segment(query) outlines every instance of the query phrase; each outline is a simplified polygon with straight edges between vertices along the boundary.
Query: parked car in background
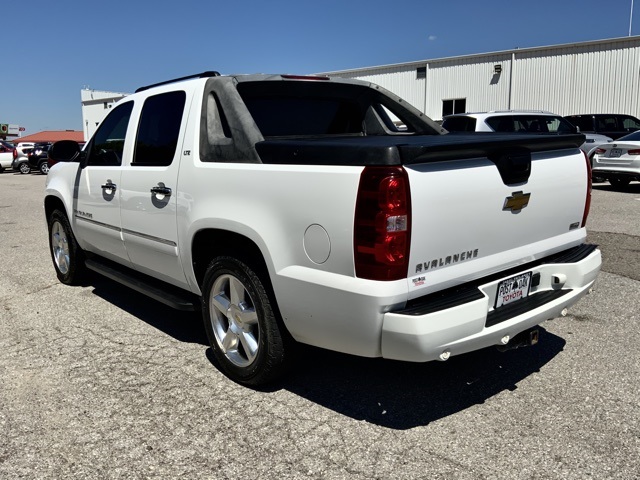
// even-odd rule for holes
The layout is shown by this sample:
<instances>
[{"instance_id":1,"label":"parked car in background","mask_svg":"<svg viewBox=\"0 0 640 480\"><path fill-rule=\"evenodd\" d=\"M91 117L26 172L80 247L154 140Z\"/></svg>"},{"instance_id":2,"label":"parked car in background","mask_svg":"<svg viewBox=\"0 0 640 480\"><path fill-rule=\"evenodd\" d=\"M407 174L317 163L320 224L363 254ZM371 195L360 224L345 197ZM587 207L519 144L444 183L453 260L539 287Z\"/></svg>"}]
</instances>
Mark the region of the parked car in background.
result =
<instances>
[{"instance_id":1,"label":"parked car in background","mask_svg":"<svg viewBox=\"0 0 640 480\"><path fill-rule=\"evenodd\" d=\"M31 170L35 170L39 171L43 174L48 174L49 170L48 157L48 151L52 143L37 143L28 155L28 164Z\"/></svg>"},{"instance_id":2,"label":"parked car in background","mask_svg":"<svg viewBox=\"0 0 640 480\"><path fill-rule=\"evenodd\" d=\"M635 131L640 130L640 120L634 116L623 114L583 114L566 116L564 118L577 127L578 127L581 133L590 134L600 134L610 137L614 140Z\"/></svg>"},{"instance_id":3,"label":"parked car in background","mask_svg":"<svg viewBox=\"0 0 640 480\"><path fill-rule=\"evenodd\" d=\"M49 154L48 157L47 161L49 169L61 161L60 158L52 158ZM80 154L76 155L70 155L69 159L65 159L64 161L67 161L76 162L80 161ZM78 142L78 146L81 152L84 147L85 143L86 142Z\"/></svg>"},{"instance_id":4,"label":"parked car in background","mask_svg":"<svg viewBox=\"0 0 640 480\"><path fill-rule=\"evenodd\" d=\"M15 149L15 146L11 143L5 140L0 139L0 146L3 146L11 150Z\"/></svg>"},{"instance_id":5,"label":"parked car in background","mask_svg":"<svg viewBox=\"0 0 640 480\"><path fill-rule=\"evenodd\" d=\"M33 148L36 143L28 142L19 142L16 146L13 152L13 160L11 165L14 170L19 170L19 166L22 161L26 161L28 155Z\"/></svg>"},{"instance_id":6,"label":"parked car in background","mask_svg":"<svg viewBox=\"0 0 640 480\"><path fill-rule=\"evenodd\" d=\"M13 152L15 148L12 144L3 140L0 140L0 173L7 168L11 168L13 157Z\"/></svg>"},{"instance_id":7,"label":"parked car in background","mask_svg":"<svg viewBox=\"0 0 640 480\"><path fill-rule=\"evenodd\" d=\"M442 126L450 132L505 132L570 134L578 132L576 126L562 117L547 111L510 110L508 111L497 111L457 114L444 117ZM579 147L591 158L597 146L603 143L612 142L611 138L598 134L580 132L585 135L585 143Z\"/></svg>"},{"instance_id":8,"label":"parked car in background","mask_svg":"<svg viewBox=\"0 0 640 480\"><path fill-rule=\"evenodd\" d=\"M631 181L640 181L640 130L619 138L612 143L600 145L596 150L593 160L593 175L606 179L616 188L623 189L627 187Z\"/></svg>"}]
</instances>

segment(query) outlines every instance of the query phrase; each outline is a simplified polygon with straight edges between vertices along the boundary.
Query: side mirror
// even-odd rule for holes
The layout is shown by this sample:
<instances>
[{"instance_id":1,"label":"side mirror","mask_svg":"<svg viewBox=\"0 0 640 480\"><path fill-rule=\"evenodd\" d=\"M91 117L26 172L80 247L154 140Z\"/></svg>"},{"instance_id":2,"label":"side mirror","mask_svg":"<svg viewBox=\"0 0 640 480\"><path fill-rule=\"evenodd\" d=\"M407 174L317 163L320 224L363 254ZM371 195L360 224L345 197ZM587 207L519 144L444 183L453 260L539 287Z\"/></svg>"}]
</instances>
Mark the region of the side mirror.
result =
<instances>
[{"instance_id":1,"label":"side mirror","mask_svg":"<svg viewBox=\"0 0 640 480\"><path fill-rule=\"evenodd\" d=\"M76 141L68 140L62 140L54 143L48 150L48 156L54 163L61 162L72 162L78 158L80 151L80 146Z\"/></svg>"}]
</instances>

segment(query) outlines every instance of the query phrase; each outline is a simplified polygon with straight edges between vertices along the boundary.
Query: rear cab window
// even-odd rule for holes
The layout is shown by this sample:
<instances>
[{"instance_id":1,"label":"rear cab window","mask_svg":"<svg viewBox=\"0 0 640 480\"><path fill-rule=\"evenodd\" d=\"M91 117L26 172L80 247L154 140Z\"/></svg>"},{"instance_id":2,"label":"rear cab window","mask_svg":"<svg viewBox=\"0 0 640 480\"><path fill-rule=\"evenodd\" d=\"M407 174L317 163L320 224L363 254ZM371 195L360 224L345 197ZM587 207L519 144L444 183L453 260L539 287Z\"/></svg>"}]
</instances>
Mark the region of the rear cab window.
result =
<instances>
[{"instance_id":1,"label":"rear cab window","mask_svg":"<svg viewBox=\"0 0 640 480\"><path fill-rule=\"evenodd\" d=\"M358 85L309 81L290 82L286 81L241 82L238 86L238 91L264 138L285 137L335 136L358 136L388 134L398 134L403 135L416 133L411 121L405 118L386 97L372 89Z\"/></svg>"}]
</instances>

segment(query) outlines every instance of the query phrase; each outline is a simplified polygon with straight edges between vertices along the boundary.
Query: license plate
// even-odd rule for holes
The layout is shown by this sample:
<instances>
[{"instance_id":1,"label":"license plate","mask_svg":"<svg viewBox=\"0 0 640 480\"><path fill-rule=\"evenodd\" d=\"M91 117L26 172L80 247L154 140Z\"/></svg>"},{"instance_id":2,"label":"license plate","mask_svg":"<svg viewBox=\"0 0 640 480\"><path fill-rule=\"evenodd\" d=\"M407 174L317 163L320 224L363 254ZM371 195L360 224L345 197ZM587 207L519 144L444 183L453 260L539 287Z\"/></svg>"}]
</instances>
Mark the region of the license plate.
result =
<instances>
[{"instance_id":1,"label":"license plate","mask_svg":"<svg viewBox=\"0 0 640 480\"><path fill-rule=\"evenodd\" d=\"M622 154L622 149L616 148L612 148L610 151L609 157L612 158L616 158L621 156Z\"/></svg>"},{"instance_id":2,"label":"license plate","mask_svg":"<svg viewBox=\"0 0 640 480\"><path fill-rule=\"evenodd\" d=\"M495 309L522 299L528 296L531 283L532 272L527 272L502 281L498 284L497 291Z\"/></svg>"}]
</instances>

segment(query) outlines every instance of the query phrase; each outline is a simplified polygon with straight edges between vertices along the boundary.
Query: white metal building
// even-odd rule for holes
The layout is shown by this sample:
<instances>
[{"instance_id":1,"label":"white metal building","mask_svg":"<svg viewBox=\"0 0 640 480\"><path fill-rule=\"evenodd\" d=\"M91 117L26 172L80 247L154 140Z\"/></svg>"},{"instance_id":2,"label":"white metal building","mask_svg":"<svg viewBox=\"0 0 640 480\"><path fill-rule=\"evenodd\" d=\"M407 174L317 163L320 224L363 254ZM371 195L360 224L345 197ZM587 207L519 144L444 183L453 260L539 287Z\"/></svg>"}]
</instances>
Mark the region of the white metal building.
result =
<instances>
[{"instance_id":1,"label":"white metal building","mask_svg":"<svg viewBox=\"0 0 640 480\"><path fill-rule=\"evenodd\" d=\"M85 88L81 90L82 113L84 137L86 142L91 138L97 127L113 106L117 102L129 94L94 90Z\"/></svg>"},{"instance_id":2,"label":"white metal building","mask_svg":"<svg viewBox=\"0 0 640 480\"><path fill-rule=\"evenodd\" d=\"M562 115L594 113L622 113L640 117L640 36L541 47L517 49L488 53L324 73L332 76L361 79L378 84L398 95L435 120L440 120L445 114L480 111L523 109L545 110Z\"/></svg>"}]
</instances>

